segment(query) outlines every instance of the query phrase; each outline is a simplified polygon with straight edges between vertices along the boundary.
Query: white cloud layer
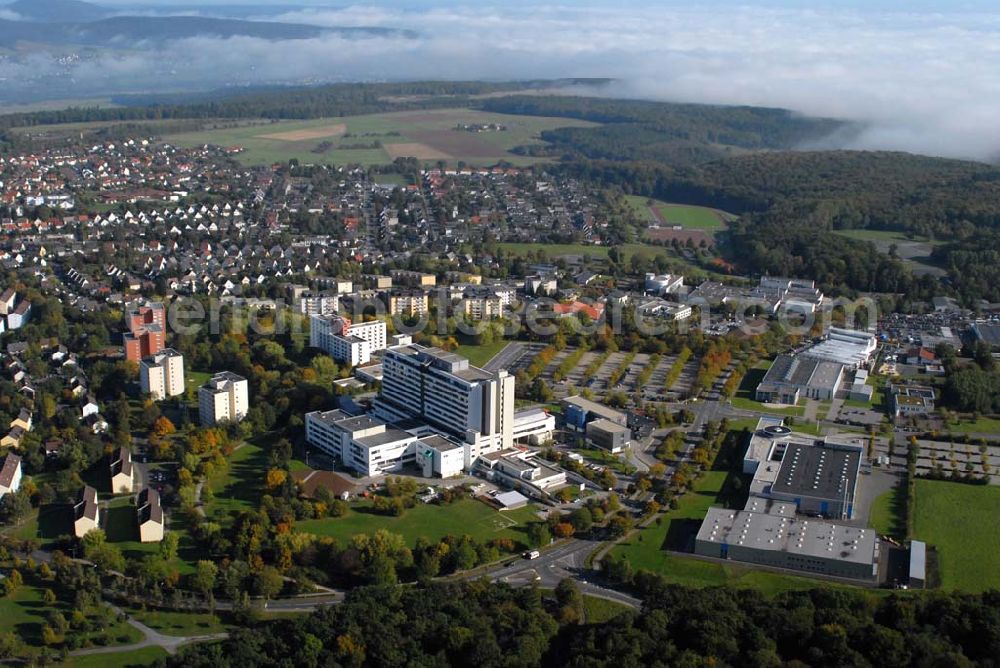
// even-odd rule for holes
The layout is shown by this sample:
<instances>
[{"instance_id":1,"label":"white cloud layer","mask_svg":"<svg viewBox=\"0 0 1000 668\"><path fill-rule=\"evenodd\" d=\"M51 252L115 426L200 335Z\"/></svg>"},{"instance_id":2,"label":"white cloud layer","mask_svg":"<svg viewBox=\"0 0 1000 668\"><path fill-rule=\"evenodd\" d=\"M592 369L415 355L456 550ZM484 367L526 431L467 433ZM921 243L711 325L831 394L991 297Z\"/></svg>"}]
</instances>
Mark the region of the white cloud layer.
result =
<instances>
[{"instance_id":1,"label":"white cloud layer","mask_svg":"<svg viewBox=\"0 0 1000 668\"><path fill-rule=\"evenodd\" d=\"M1000 153L1000 8L996 13L781 9L753 7L704 8L662 7L608 1L584 6L511 7L465 3L408 10L355 6L340 10L303 10L281 16L279 20L337 27L376 26L415 30L421 37L350 40L334 37L276 43L253 39L191 39L171 44L165 53L107 57L73 66L72 74L79 87L170 89L178 87L255 83L419 79L495 79L569 77L613 77L621 81L616 94L660 100L777 106L815 115L831 116L866 122L868 128L852 142L852 147L907 150L944 156L994 159ZM16 81L23 63L0 63L0 78ZM35 59L30 64L37 76L41 64Z\"/></svg>"}]
</instances>

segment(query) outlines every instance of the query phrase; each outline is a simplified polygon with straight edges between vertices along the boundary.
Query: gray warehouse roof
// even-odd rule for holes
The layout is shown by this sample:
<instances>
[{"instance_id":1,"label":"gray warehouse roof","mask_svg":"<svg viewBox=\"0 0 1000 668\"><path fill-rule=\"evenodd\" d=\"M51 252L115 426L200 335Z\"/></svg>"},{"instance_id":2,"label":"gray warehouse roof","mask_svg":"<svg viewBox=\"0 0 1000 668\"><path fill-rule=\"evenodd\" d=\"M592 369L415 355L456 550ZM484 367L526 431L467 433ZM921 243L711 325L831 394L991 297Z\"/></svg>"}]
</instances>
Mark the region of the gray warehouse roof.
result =
<instances>
[{"instance_id":1,"label":"gray warehouse roof","mask_svg":"<svg viewBox=\"0 0 1000 668\"><path fill-rule=\"evenodd\" d=\"M697 536L697 540L761 550L781 551L808 557L837 560L862 564L874 564L877 538L875 530L835 524L818 520L784 516L779 514L731 510L713 507L709 510Z\"/></svg>"},{"instance_id":2,"label":"gray warehouse roof","mask_svg":"<svg viewBox=\"0 0 1000 668\"><path fill-rule=\"evenodd\" d=\"M832 447L825 444L806 445L789 441L776 479L772 486L773 492L795 496L840 499L847 495L852 498L860 464L861 449Z\"/></svg>"}]
</instances>

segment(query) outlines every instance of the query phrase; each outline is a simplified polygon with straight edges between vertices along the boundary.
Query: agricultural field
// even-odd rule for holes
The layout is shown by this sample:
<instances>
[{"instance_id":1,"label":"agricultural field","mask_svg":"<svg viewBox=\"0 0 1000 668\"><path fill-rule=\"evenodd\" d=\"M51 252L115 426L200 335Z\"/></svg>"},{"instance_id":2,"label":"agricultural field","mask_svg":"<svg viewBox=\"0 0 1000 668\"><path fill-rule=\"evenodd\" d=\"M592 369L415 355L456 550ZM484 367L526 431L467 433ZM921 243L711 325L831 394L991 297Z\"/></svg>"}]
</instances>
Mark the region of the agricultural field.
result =
<instances>
[{"instance_id":1,"label":"agricultural field","mask_svg":"<svg viewBox=\"0 0 1000 668\"><path fill-rule=\"evenodd\" d=\"M510 153L513 147L540 142L539 135L542 131L562 127L587 127L595 124L571 119L507 115L464 109L443 109L385 113L332 119L268 122L251 125L244 124L169 135L164 139L179 146L187 147L208 144L243 147L244 151L237 156L241 162L253 165L287 161L294 158L304 163L377 165L390 163L397 157L412 157L425 161L463 162L478 165L490 165L503 160L516 164L531 164L535 159ZM458 124L500 124L506 131L472 132L455 129Z\"/></svg>"},{"instance_id":2,"label":"agricultural field","mask_svg":"<svg viewBox=\"0 0 1000 668\"><path fill-rule=\"evenodd\" d=\"M335 518L301 521L295 523L295 531L330 536L345 540L357 534L372 533L382 529L401 535L412 545L421 535L435 542L448 535L469 535L475 539L484 541L496 538L510 538L524 545L528 544L524 526L537 519L538 508L531 505L518 510L500 512L479 501L468 499L443 506L419 503L399 517L377 514L368 502L354 503L346 516Z\"/></svg>"},{"instance_id":3,"label":"agricultural field","mask_svg":"<svg viewBox=\"0 0 1000 668\"><path fill-rule=\"evenodd\" d=\"M917 479L915 485L914 537L936 548L942 589L979 592L992 588L1000 588L1000 531L995 520L996 510L1000 505L1000 488L993 486L979 486L952 482Z\"/></svg>"}]
</instances>

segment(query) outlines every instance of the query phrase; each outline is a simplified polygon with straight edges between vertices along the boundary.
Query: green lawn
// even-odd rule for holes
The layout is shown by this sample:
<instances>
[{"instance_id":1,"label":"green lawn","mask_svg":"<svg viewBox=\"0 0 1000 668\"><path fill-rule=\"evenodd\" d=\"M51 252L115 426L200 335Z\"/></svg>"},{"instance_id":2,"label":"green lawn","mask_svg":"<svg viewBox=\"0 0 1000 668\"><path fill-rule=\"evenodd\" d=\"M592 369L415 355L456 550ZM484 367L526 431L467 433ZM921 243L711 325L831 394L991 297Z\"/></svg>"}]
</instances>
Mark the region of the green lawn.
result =
<instances>
[{"instance_id":1,"label":"green lawn","mask_svg":"<svg viewBox=\"0 0 1000 668\"><path fill-rule=\"evenodd\" d=\"M129 610L129 612L136 620L165 635L176 636L195 636L219 633L228 629L217 616L206 613L179 612L152 610L145 611Z\"/></svg>"},{"instance_id":2,"label":"green lawn","mask_svg":"<svg viewBox=\"0 0 1000 668\"><path fill-rule=\"evenodd\" d=\"M532 505L525 508L500 513L479 501L468 499L443 506L419 503L398 518L375 513L368 502L353 504L349 513L345 517L295 522L295 531L331 536L345 540L356 534L371 533L383 529L401 535L412 545L420 535L432 540L439 540L447 535L469 535L478 540L488 540L501 537L511 538L526 546L525 524L537 519L538 508Z\"/></svg>"},{"instance_id":3,"label":"green lawn","mask_svg":"<svg viewBox=\"0 0 1000 668\"><path fill-rule=\"evenodd\" d=\"M257 505L267 468L267 453L261 446L245 441L229 457L229 467L222 473L212 478L210 482L215 499L205 507L206 514L218 519L225 518L232 512L254 509Z\"/></svg>"},{"instance_id":4,"label":"green lawn","mask_svg":"<svg viewBox=\"0 0 1000 668\"><path fill-rule=\"evenodd\" d=\"M584 595L584 611L587 624L598 624L603 623L625 612L632 610L629 606L610 600L593 596Z\"/></svg>"},{"instance_id":5,"label":"green lawn","mask_svg":"<svg viewBox=\"0 0 1000 668\"><path fill-rule=\"evenodd\" d=\"M41 541L43 547L52 543L60 537L72 533L72 511L69 505L59 504L49 504L32 511L17 527L10 530L10 534L20 540L37 539Z\"/></svg>"},{"instance_id":6,"label":"green lawn","mask_svg":"<svg viewBox=\"0 0 1000 668\"><path fill-rule=\"evenodd\" d=\"M804 415L804 407L800 406L788 406L780 407L770 404L759 402L738 394L731 399L731 403L734 408L762 412L782 416L800 417Z\"/></svg>"},{"instance_id":7,"label":"green lawn","mask_svg":"<svg viewBox=\"0 0 1000 668\"><path fill-rule=\"evenodd\" d=\"M121 497L111 501L106 510L102 512L102 526L106 533L108 542L115 544L128 559L141 559L145 556L159 554L160 542L141 543L139 539L135 508L130 497ZM193 542L186 528L175 516L178 511L168 514L168 531L178 534L179 540L178 557L174 563L180 573L184 575L194 572L194 562L199 556L193 548Z\"/></svg>"},{"instance_id":8,"label":"green lawn","mask_svg":"<svg viewBox=\"0 0 1000 668\"><path fill-rule=\"evenodd\" d=\"M880 495L873 501L870 513L869 524L880 534L890 536L899 540L904 540L906 531L905 522L905 486L898 486Z\"/></svg>"},{"instance_id":9,"label":"green lawn","mask_svg":"<svg viewBox=\"0 0 1000 668\"><path fill-rule=\"evenodd\" d=\"M507 340L500 340L492 343L483 345L467 344L460 345L455 351L458 354L469 359L471 365L481 367L489 361L511 342Z\"/></svg>"},{"instance_id":10,"label":"green lawn","mask_svg":"<svg viewBox=\"0 0 1000 668\"><path fill-rule=\"evenodd\" d=\"M979 486L943 481L917 480L915 491L914 537L936 547L942 588L978 592L991 588L1000 588L1000 528L996 521L997 510L1000 506L1000 488L993 486Z\"/></svg>"},{"instance_id":11,"label":"green lawn","mask_svg":"<svg viewBox=\"0 0 1000 668\"><path fill-rule=\"evenodd\" d=\"M590 127L596 124L573 119L509 115L465 109L432 109L299 121L266 122L261 124L240 123L235 127L222 127L166 136L167 140L179 146L192 147L208 143L225 146L240 145L246 150L235 157L245 164L257 165L298 159L301 163L345 165L355 163L368 166L392 163L394 154L406 155L415 143L435 150L435 157L420 155L415 156L435 163L439 156L447 156L451 162L463 161L474 165L494 164L502 160L515 164L530 164L540 160L510 153L510 149L520 145L540 143L540 132L560 127ZM456 130L455 125L498 123L507 127L505 132L473 133ZM299 138L292 136L269 138L265 135L314 130L314 137ZM330 142L333 148L320 152L315 150L321 142ZM340 124L344 124L347 136L340 136ZM392 147L409 143L409 147Z\"/></svg>"},{"instance_id":12,"label":"green lawn","mask_svg":"<svg viewBox=\"0 0 1000 668\"><path fill-rule=\"evenodd\" d=\"M103 653L94 655L75 657L71 657L61 665L65 668L126 668L134 666L150 666L157 660L166 658L168 654L165 650L159 647L147 647L126 652L110 653Z\"/></svg>"},{"instance_id":13,"label":"green lawn","mask_svg":"<svg viewBox=\"0 0 1000 668\"><path fill-rule=\"evenodd\" d=\"M53 583L36 582L32 584L26 582L11 595L0 599L0 632L14 632L23 642L37 647L42 645L42 629L49 614L58 609L68 620L75 607L63 600L58 600L52 607L43 602L43 595L45 588L58 589ZM103 638L106 645L121 645L141 641L141 634L128 624L115 622L102 631L91 631L84 634L84 639L95 642ZM69 633L79 633L74 630Z\"/></svg>"},{"instance_id":14,"label":"green lawn","mask_svg":"<svg viewBox=\"0 0 1000 668\"><path fill-rule=\"evenodd\" d=\"M709 471L695 485L694 489L680 498L676 509L665 514L659 524L654 524L636 534L631 541L621 543L612 550L612 554L626 557L635 569L646 569L661 572L669 557L664 549L672 523L677 525L674 530L684 524L699 523L704 517L709 507L716 504L728 474L724 471Z\"/></svg>"},{"instance_id":15,"label":"green lawn","mask_svg":"<svg viewBox=\"0 0 1000 668\"><path fill-rule=\"evenodd\" d=\"M944 430L956 433L985 433L1000 434L1000 419L987 417L982 417L976 420L966 420L955 423L951 423L947 424Z\"/></svg>"},{"instance_id":16,"label":"green lawn","mask_svg":"<svg viewBox=\"0 0 1000 668\"><path fill-rule=\"evenodd\" d=\"M209 381L213 374L208 372L192 371L189 370L185 372L186 387L196 390Z\"/></svg>"}]
</instances>

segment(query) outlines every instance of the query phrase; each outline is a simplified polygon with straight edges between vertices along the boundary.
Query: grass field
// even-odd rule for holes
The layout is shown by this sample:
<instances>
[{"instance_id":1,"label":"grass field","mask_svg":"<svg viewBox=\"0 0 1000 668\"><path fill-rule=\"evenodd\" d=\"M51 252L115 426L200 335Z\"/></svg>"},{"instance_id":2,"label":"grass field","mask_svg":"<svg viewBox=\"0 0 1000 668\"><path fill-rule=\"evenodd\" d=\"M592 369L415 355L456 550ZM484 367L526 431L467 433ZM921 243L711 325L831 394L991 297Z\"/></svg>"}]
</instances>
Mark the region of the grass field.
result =
<instances>
[{"instance_id":1,"label":"grass field","mask_svg":"<svg viewBox=\"0 0 1000 668\"><path fill-rule=\"evenodd\" d=\"M186 388L190 388L196 391L200 387L210 380L212 376L212 374L208 372L192 371L188 370L185 374L185 380Z\"/></svg>"},{"instance_id":2,"label":"grass field","mask_svg":"<svg viewBox=\"0 0 1000 668\"><path fill-rule=\"evenodd\" d=\"M982 417L976 420L966 420L955 423L947 423L944 430L957 433L1000 433L1000 419L996 418Z\"/></svg>"},{"instance_id":3,"label":"grass field","mask_svg":"<svg viewBox=\"0 0 1000 668\"><path fill-rule=\"evenodd\" d=\"M104 529L106 533L108 542L115 544L128 559L141 559L146 556L158 554L160 547L160 542L142 543L139 539L135 508L130 497L121 497L110 502L106 510L102 511ZM173 564L182 575L194 572L194 562L198 557L186 528L177 522L173 514L168 514L168 530L179 535L178 557Z\"/></svg>"},{"instance_id":4,"label":"grass field","mask_svg":"<svg viewBox=\"0 0 1000 668\"><path fill-rule=\"evenodd\" d=\"M146 647L140 649L126 652L106 653L77 657L70 657L60 665L64 668L123 668L135 666L149 666L159 659L167 658L168 654L165 650L159 647Z\"/></svg>"},{"instance_id":5,"label":"grass field","mask_svg":"<svg viewBox=\"0 0 1000 668\"><path fill-rule=\"evenodd\" d=\"M136 620L165 635L176 636L194 636L212 634L225 631L227 627L222 623L217 616L205 613L161 611L155 610L142 611L132 609L128 611Z\"/></svg>"},{"instance_id":6,"label":"grass field","mask_svg":"<svg viewBox=\"0 0 1000 668\"><path fill-rule=\"evenodd\" d=\"M912 270L919 274L943 275L945 269L932 262L930 256L935 247L944 241L924 238L908 238L905 233L897 231L856 229L852 230L834 230L837 234L852 239L871 242L879 252L888 253L891 247L895 246L896 255Z\"/></svg>"},{"instance_id":7,"label":"grass field","mask_svg":"<svg viewBox=\"0 0 1000 668\"><path fill-rule=\"evenodd\" d=\"M0 599L0 632L14 632L23 641L34 646L42 646L42 629L50 612L58 610L69 618L75 607L61 600L52 605L48 605L43 601L44 583L36 585L26 582L11 595ZM141 634L127 624L115 622L101 634L105 639L107 645L119 645L137 642L141 639ZM94 641L98 638L99 632L88 632L84 639Z\"/></svg>"},{"instance_id":8,"label":"grass field","mask_svg":"<svg viewBox=\"0 0 1000 668\"><path fill-rule=\"evenodd\" d=\"M869 524L880 534L890 536L899 540L904 540L906 531L905 522L905 487L899 486L875 498L871 505Z\"/></svg>"},{"instance_id":9,"label":"grass field","mask_svg":"<svg viewBox=\"0 0 1000 668\"><path fill-rule=\"evenodd\" d=\"M667 225L680 225L686 229L695 229L713 232L724 229L726 222L732 215L721 211L705 207L669 203L658 200L653 200L652 208L648 203L649 198L638 196L628 196L626 199L631 207L650 224Z\"/></svg>"},{"instance_id":10,"label":"grass field","mask_svg":"<svg viewBox=\"0 0 1000 668\"><path fill-rule=\"evenodd\" d=\"M477 165L492 164L504 160L519 165L536 161L531 158L512 154L509 150L517 146L541 142L539 135L543 130L565 127L586 127L594 124L578 120L497 114L465 109L441 109L387 113L331 119L266 123L169 135L166 140L180 146L196 146L208 143L225 146L241 146L246 150L238 156L243 163L253 165L287 161L294 158L304 163L347 164L358 163L366 166L391 163L394 157L404 156L433 161L440 159ZM472 133L454 129L457 124L485 124L499 123L508 129L503 132ZM331 142L329 150L318 151L320 142Z\"/></svg>"},{"instance_id":11,"label":"grass field","mask_svg":"<svg viewBox=\"0 0 1000 668\"><path fill-rule=\"evenodd\" d=\"M623 613L632 610L629 606L610 600L593 596L584 595L583 599L585 616L587 624L598 624L603 623Z\"/></svg>"},{"instance_id":12,"label":"grass field","mask_svg":"<svg viewBox=\"0 0 1000 668\"><path fill-rule=\"evenodd\" d=\"M469 535L478 540L508 537L526 546L525 525L536 519L537 508L533 506L501 513L478 501L468 499L444 506L419 503L398 518L374 513L368 502L353 505L349 513L341 518L301 521L295 524L295 531L336 537L345 540L354 535L373 532L383 529L401 535L412 545L420 535L432 540L439 540L447 535Z\"/></svg>"},{"instance_id":13,"label":"grass field","mask_svg":"<svg viewBox=\"0 0 1000 668\"><path fill-rule=\"evenodd\" d=\"M235 450L229 458L230 466L225 472L212 478L210 482L215 497L211 503L206 505L206 513L217 520L226 518L231 512L238 512L255 508L259 499L259 493L267 468L267 452L260 446L246 441Z\"/></svg>"},{"instance_id":14,"label":"grass field","mask_svg":"<svg viewBox=\"0 0 1000 668\"><path fill-rule=\"evenodd\" d=\"M942 589L978 592L991 588L1000 588L1000 527L995 520L997 510L1000 506L1000 488L992 486L976 486L943 481L917 480L915 491L914 537L936 547Z\"/></svg>"},{"instance_id":15,"label":"grass field","mask_svg":"<svg viewBox=\"0 0 1000 668\"><path fill-rule=\"evenodd\" d=\"M477 345L473 344L461 345L457 348L455 352L460 355L469 359L471 364L475 366L481 367L488 362L498 353L505 348L510 341L506 340L501 340L485 345Z\"/></svg>"}]
</instances>

